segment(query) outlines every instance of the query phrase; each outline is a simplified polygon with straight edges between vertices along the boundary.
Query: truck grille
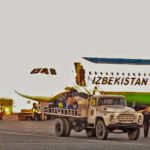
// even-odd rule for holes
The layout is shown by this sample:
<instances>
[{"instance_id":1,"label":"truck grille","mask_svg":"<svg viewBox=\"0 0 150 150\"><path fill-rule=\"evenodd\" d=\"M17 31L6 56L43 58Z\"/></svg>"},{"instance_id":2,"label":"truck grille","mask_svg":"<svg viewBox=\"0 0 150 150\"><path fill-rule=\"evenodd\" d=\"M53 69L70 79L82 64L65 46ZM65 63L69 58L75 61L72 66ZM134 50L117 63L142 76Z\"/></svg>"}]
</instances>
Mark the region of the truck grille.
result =
<instances>
[{"instance_id":1,"label":"truck grille","mask_svg":"<svg viewBox=\"0 0 150 150\"><path fill-rule=\"evenodd\" d=\"M117 116L117 120L120 122L128 123L129 122L134 122L135 118L135 115L133 114L120 114Z\"/></svg>"}]
</instances>

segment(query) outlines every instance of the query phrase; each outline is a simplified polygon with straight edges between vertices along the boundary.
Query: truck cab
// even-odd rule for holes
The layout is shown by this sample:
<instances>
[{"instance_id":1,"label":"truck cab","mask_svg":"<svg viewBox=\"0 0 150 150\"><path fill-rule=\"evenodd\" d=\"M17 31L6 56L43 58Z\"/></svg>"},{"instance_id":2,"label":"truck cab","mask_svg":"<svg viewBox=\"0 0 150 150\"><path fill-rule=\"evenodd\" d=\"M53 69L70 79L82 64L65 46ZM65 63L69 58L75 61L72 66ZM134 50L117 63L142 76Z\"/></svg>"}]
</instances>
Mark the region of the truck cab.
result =
<instances>
[{"instance_id":1,"label":"truck cab","mask_svg":"<svg viewBox=\"0 0 150 150\"><path fill-rule=\"evenodd\" d=\"M90 99L88 114L88 118L87 118L89 126L90 127L94 128L96 132L96 136L100 138L98 139L106 139L108 135L109 132L121 132L126 133L127 131L129 139L134 140L138 138L140 133L140 127L142 127L143 121L143 116L141 113L135 112L135 110L131 108L127 107L127 105L126 100L124 96L114 95L100 95L98 96L92 96ZM101 128L102 131L98 132Z\"/></svg>"}]
</instances>

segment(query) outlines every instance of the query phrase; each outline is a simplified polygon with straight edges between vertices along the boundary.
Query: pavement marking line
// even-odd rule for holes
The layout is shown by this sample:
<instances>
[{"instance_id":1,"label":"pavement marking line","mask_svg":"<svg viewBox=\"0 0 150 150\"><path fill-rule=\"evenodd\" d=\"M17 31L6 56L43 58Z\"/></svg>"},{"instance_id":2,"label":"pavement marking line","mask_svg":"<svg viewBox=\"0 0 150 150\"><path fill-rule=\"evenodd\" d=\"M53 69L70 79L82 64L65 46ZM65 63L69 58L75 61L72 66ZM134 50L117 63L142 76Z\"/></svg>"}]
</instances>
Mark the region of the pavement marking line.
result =
<instances>
[{"instance_id":1,"label":"pavement marking line","mask_svg":"<svg viewBox=\"0 0 150 150\"><path fill-rule=\"evenodd\" d=\"M54 137L56 136L48 135L50 136L46 135L48 136L44 135L38 135L26 133L16 132L12 132L4 131L0 131L0 133L10 134L14 135L12 134L17 135L24 135L31 136L44 137Z\"/></svg>"},{"instance_id":2,"label":"pavement marking line","mask_svg":"<svg viewBox=\"0 0 150 150\"><path fill-rule=\"evenodd\" d=\"M48 137L48 138L52 137L57 139L70 140L79 140L85 142L85 140L86 140L86 145L88 141L89 142L99 144L97 143L109 144L107 143L114 145L121 145L119 144L127 145L142 146L150 146L149 144L137 143L131 143L131 140L130 143L118 141L119 142L115 141L109 141L111 140L107 141L97 140L92 139L94 140L88 139L82 139L81 138L79 139L71 137L70 139L67 137L61 137L51 136L41 135L29 134L16 132L12 132L0 131L0 133L9 134L15 135L19 135L23 136L24 135L28 136L43 137ZM34 143L37 144L43 144L41 143ZM25 143L19 143L21 144L25 144ZM1 144L6 144L4 143L0 143ZM54 144L52 143L47 143L50 144ZM61 143L56 143L59 144L63 144ZM26 144L30 144L31 143L27 143ZM16 142L15 144L17 144ZM67 144L69 144L68 142ZM70 144L72 144L71 142Z\"/></svg>"},{"instance_id":3,"label":"pavement marking line","mask_svg":"<svg viewBox=\"0 0 150 150\"><path fill-rule=\"evenodd\" d=\"M72 143L66 142L68 143L62 142L64 143L0 143L0 145L4 145L2 146L7 145L64 145L69 144L67 145L72 145ZM115 143L110 142L108 142L112 144L109 144L110 145L115 146L126 145L130 146L126 143L119 143L113 142ZM147 145L143 144L138 145L140 144L133 145L132 143L132 146L139 146L146 147L150 147L150 145L146 144ZM83 145L86 144L84 145L92 144L90 143L81 143L79 144ZM102 143L105 145L109 145L107 144L109 143ZM100 143L95 143L98 144Z\"/></svg>"}]
</instances>

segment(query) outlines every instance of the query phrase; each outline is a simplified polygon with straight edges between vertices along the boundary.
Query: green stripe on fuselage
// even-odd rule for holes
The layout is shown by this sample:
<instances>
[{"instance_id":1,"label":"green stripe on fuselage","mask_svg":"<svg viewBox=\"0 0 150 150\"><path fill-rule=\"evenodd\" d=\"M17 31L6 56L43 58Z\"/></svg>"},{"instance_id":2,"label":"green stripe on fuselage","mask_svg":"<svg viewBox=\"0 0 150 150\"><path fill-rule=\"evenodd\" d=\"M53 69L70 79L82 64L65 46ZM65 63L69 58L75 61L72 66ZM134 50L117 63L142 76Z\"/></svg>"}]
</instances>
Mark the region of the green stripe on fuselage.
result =
<instances>
[{"instance_id":1,"label":"green stripe on fuselage","mask_svg":"<svg viewBox=\"0 0 150 150\"><path fill-rule=\"evenodd\" d=\"M150 105L150 93L143 93L129 92L104 92L104 94L120 95L124 95L126 97L128 104L132 104L134 102L137 104L146 105Z\"/></svg>"}]
</instances>

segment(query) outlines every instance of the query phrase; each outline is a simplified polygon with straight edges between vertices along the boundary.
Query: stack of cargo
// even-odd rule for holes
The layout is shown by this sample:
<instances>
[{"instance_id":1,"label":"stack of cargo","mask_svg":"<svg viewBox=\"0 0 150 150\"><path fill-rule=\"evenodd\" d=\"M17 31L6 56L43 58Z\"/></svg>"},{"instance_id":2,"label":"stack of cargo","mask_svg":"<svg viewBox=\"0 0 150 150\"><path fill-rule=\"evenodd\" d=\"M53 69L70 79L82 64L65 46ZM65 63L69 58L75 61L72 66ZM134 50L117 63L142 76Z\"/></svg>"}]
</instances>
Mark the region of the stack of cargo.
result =
<instances>
[{"instance_id":1,"label":"stack of cargo","mask_svg":"<svg viewBox=\"0 0 150 150\"><path fill-rule=\"evenodd\" d=\"M71 93L62 96L61 98L60 96L60 99L55 101L54 107L62 109L73 109L78 111L78 114L82 115L83 117L87 117L88 112L87 109L89 105L89 102L88 97L90 96L82 92L74 92L76 93L73 93L69 94Z\"/></svg>"}]
</instances>

